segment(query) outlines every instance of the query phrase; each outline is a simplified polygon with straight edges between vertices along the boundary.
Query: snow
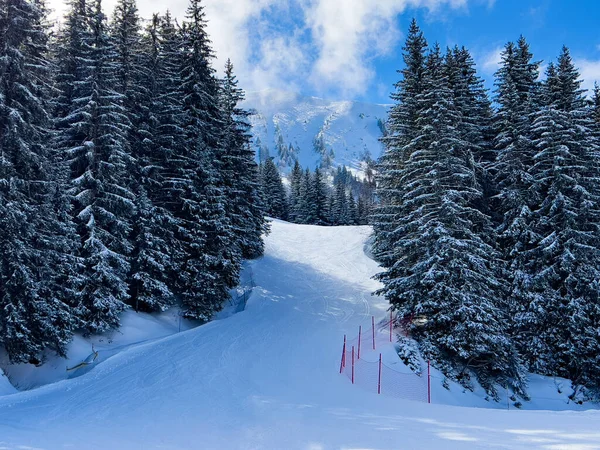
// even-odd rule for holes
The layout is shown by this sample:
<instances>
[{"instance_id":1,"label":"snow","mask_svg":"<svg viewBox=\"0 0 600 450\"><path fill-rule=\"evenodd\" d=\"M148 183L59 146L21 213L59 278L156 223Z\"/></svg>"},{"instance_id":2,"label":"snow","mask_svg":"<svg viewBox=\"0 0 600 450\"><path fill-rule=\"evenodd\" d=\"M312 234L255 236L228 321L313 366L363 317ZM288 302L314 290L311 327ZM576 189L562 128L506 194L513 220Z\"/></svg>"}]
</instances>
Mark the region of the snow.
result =
<instances>
[{"instance_id":1,"label":"snow","mask_svg":"<svg viewBox=\"0 0 600 450\"><path fill-rule=\"evenodd\" d=\"M527 411L453 406L406 401L371 393L351 384L339 371L343 334L353 337L359 325L370 326L371 316L385 319L387 304L370 293L380 285L371 278L380 269L362 250L371 230L367 227L343 227L329 228L273 222L264 257L249 264L255 286L244 311L164 338L128 346L110 358L102 358L84 375L20 393L0 396L0 448L54 448L281 449L369 449L428 448L587 449L600 448L599 411ZM470 406L506 406L487 402L477 392L464 394L453 385L448 392L434 379L433 400ZM388 348L383 350L390 365L395 354ZM535 380L531 386L549 386L548 380ZM535 407L556 408L540 399ZM90 348L81 348L80 361L90 353ZM135 328L135 315L123 322Z\"/></svg>"},{"instance_id":2,"label":"snow","mask_svg":"<svg viewBox=\"0 0 600 450\"><path fill-rule=\"evenodd\" d=\"M272 89L256 92L248 92L244 107L254 112L250 117L254 139L260 138L262 144L268 147L271 156L277 157L276 138L276 130L278 126L287 146L291 144L300 149L298 157L301 166L313 169L320 165L320 157L314 150L314 139L322 134L327 150L332 149L334 153L333 167L345 165L353 169L357 175L361 176L361 159L365 152L375 160L382 154L383 148L380 142L381 131L377 123L378 119L387 120L389 105L384 105L345 101L331 101L313 97L303 97L293 93Z\"/></svg>"},{"instance_id":3,"label":"snow","mask_svg":"<svg viewBox=\"0 0 600 450\"><path fill-rule=\"evenodd\" d=\"M0 348L0 367L4 368L5 373L10 379L13 385L22 390L28 390L66 379L78 377L90 371L93 367L86 367L75 371L67 372L66 367L71 368L86 360L92 353L92 347L99 352L98 363L139 344L151 342L164 337L172 335L180 330L188 330L198 324L181 318L177 308L173 308L157 316L144 313L136 313L132 310L125 311L121 317L122 327L118 330L89 338L77 334L67 349L68 359L50 357L44 365L37 367L30 364L22 364L10 365L6 354Z\"/></svg>"},{"instance_id":4,"label":"snow","mask_svg":"<svg viewBox=\"0 0 600 450\"><path fill-rule=\"evenodd\" d=\"M16 392L16 390L10 382L4 373L2 369L0 369L0 396L11 394Z\"/></svg>"}]
</instances>

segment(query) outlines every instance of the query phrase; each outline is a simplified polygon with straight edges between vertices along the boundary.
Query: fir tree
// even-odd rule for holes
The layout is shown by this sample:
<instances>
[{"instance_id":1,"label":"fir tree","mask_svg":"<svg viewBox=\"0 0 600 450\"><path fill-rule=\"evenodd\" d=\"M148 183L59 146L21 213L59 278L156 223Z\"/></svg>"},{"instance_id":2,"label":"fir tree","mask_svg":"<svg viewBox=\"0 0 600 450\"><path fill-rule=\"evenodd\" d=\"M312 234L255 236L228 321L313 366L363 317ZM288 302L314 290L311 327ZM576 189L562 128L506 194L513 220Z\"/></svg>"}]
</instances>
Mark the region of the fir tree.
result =
<instances>
[{"instance_id":1,"label":"fir tree","mask_svg":"<svg viewBox=\"0 0 600 450\"><path fill-rule=\"evenodd\" d=\"M129 141L135 157L135 166L132 171L135 178L133 183L136 195L136 212L130 237L133 246L129 279L130 304L134 306L136 311L143 310L153 311L164 310L175 302L174 287L173 281L181 255L175 238L177 221L164 203L165 177L168 154L172 149L166 149L161 145L163 125L161 121L164 108L171 108L166 104L162 104L165 97L163 92L165 76L162 60L161 19L154 15L143 40L139 42L140 50L135 56L135 60L140 66L127 78L130 87L124 90L126 97L128 91L136 103L128 107L128 113L137 130L129 133ZM133 34L123 31L122 35Z\"/></svg>"},{"instance_id":2,"label":"fir tree","mask_svg":"<svg viewBox=\"0 0 600 450\"><path fill-rule=\"evenodd\" d=\"M0 342L5 348L12 362L39 362L43 349L50 349L63 356L74 329L79 323L69 307L78 300L75 294L77 262L68 254L75 244L65 201L62 169L48 145L49 133L48 95L50 78L44 4L40 1L35 2L17 0L0 4L0 132Z\"/></svg>"},{"instance_id":3,"label":"fir tree","mask_svg":"<svg viewBox=\"0 0 600 450\"><path fill-rule=\"evenodd\" d=\"M595 122L596 127L600 127L600 87L597 82L594 85L592 104L592 116Z\"/></svg>"},{"instance_id":4,"label":"fir tree","mask_svg":"<svg viewBox=\"0 0 600 450\"><path fill-rule=\"evenodd\" d=\"M282 132L278 124L276 124L275 131L275 141L279 163L279 167L284 170L293 165L297 159L294 148L292 144L286 145Z\"/></svg>"},{"instance_id":5,"label":"fir tree","mask_svg":"<svg viewBox=\"0 0 600 450\"><path fill-rule=\"evenodd\" d=\"M300 188L299 202L298 221L299 223L308 224L315 224L317 219L316 212L317 214L315 200L316 194L314 190L315 186L313 182L313 177L308 167L304 172L303 175Z\"/></svg>"},{"instance_id":6,"label":"fir tree","mask_svg":"<svg viewBox=\"0 0 600 450\"><path fill-rule=\"evenodd\" d=\"M86 329L91 332L101 332L119 325L119 316L129 298L126 277L130 267L128 257L132 249L128 239L131 228L130 221L135 208L126 170L132 163L126 144L128 120L122 105L122 96L112 89L116 84L115 52L106 28L106 20L101 8L101 0L96 0L93 9L89 9L84 1L80 0L71 5L63 40L67 54L59 68L61 74L60 83L61 95L58 108L63 114L57 118L57 145L70 159L70 183L74 201L74 213L82 245L80 253L84 266L82 275L85 279L78 310Z\"/></svg>"},{"instance_id":7,"label":"fir tree","mask_svg":"<svg viewBox=\"0 0 600 450\"><path fill-rule=\"evenodd\" d=\"M303 175L303 171L298 161L296 161L292 170L290 177L290 197L289 201L290 215L290 220L293 222L299 222L300 194L302 182Z\"/></svg>"},{"instance_id":8,"label":"fir tree","mask_svg":"<svg viewBox=\"0 0 600 450\"><path fill-rule=\"evenodd\" d=\"M375 210L372 218L375 239L373 247L373 253L384 267L388 267L393 263L392 252L393 239L391 235L401 199L398 196L401 188L398 184L398 175L404 163L410 155L407 146L416 136L418 132L417 122L419 109L416 102L423 89L423 75L425 68L425 59L427 43L415 19L411 23L403 54L405 67L401 72L402 78L395 86L396 91L391 95L394 105L389 113L387 135L382 138L386 150L379 162L378 190L379 204Z\"/></svg>"},{"instance_id":9,"label":"fir tree","mask_svg":"<svg viewBox=\"0 0 600 450\"><path fill-rule=\"evenodd\" d=\"M348 225L350 222L348 207L348 199L346 189L345 177L338 177L334 187L333 199L331 209L331 215L330 219L333 225Z\"/></svg>"},{"instance_id":10,"label":"fir tree","mask_svg":"<svg viewBox=\"0 0 600 450\"><path fill-rule=\"evenodd\" d=\"M499 106L495 118L496 136L494 142L497 157L492 169L497 196L490 203L490 209L499 211L497 231L499 248L503 251L502 257L506 262L506 272L507 283L510 288L508 301L510 317L517 317L530 302L530 274L527 266L529 257L528 253L536 239L531 223L533 211L537 208L537 200L532 189L533 181L530 171L533 164L534 146L532 141L531 116L535 109L539 63L533 61L533 57L525 40L521 37L517 45L508 42L502 54L502 64L496 75L496 101Z\"/></svg>"},{"instance_id":11,"label":"fir tree","mask_svg":"<svg viewBox=\"0 0 600 450\"><path fill-rule=\"evenodd\" d=\"M469 371L474 371L483 386L494 395L494 382L513 383L516 389L522 389L521 367L511 342L507 335L507 319L501 315L503 295L496 252L482 237L481 232L491 231L490 219L470 205L483 195L473 168L473 156L457 125L462 119L453 101L453 95L439 48L435 47L428 56L423 92L417 97L419 109L417 122L420 132L406 147L409 155L398 175L401 202L394 235L394 265L379 276L385 287L379 292L387 297L399 318L422 317L422 324L411 323L410 332L419 342L424 353L437 359L445 372L465 382Z\"/></svg>"},{"instance_id":12,"label":"fir tree","mask_svg":"<svg viewBox=\"0 0 600 450\"><path fill-rule=\"evenodd\" d=\"M589 333L589 328L595 328L600 321L598 291L599 274L596 262L600 256L600 242L597 236L600 214L598 207L600 175L597 158L597 147L590 130L593 125L587 110L587 102L580 87L581 82L568 50L564 47L557 64L550 66L540 100L542 107L536 112L533 127L535 149L534 164L531 172L535 191L541 200L532 224L537 239L534 248L528 252L528 268L532 275L530 283L531 301L523 313L518 316L519 338L531 369L567 377L578 383L586 383L597 388L596 356L600 348L600 340Z\"/></svg>"},{"instance_id":13,"label":"fir tree","mask_svg":"<svg viewBox=\"0 0 600 450\"><path fill-rule=\"evenodd\" d=\"M474 60L466 48L453 47L452 51L448 48L445 62L449 83L454 95L453 103L461 117L461 121L457 126L463 141L469 145L475 161L474 169L479 183L483 190L484 195L475 202L474 206L486 214L491 215L495 213L495 208L491 207L490 199L495 195L490 169L495 158L495 154L492 143L493 138L492 115L492 107L483 81L477 74ZM492 243L493 239L488 240Z\"/></svg>"},{"instance_id":14,"label":"fir tree","mask_svg":"<svg viewBox=\"0 0 600 450\"><path fill-rule=\"evenodd\" d=\"M185 149L181 149L182 193L181 229L185 252L185 260L180 272L179 294L182 298L188 317L205 320L209 320L220 308L229 295L229 289L237 284L241 261L240 249L229 244L235 241L231 220L226 211L227 200L222 171L225 153L222 147L220 131L223 124L219 103L219 84L211 64L213 53L207 33L205 12L200 0L191 0L182 32L182 51L185 56L182 60L182 80L179 92L183 102L183 126L185 134Z\"/></svg>"},{"instance_id":15,"label":"fir tree","mask_svg":"<svg viewBox=\"0 0 600 450\"><path fill-rule=\"evenodd\" d=\"M358 221L358 213L357 206L356 202L352 193L350 192L348 195L348 201L347 199L348 209L348 225L356 225Z\"/></svg>"},{"instance_id":16,"label":"fir tree","mask_svg":"<svg viewBox=\"0 0 600 450\"><path fill-rule=\"evenodd\" d=\"M288 216L288 208L285 188L282 181L281 176L272 158L270 158L261 166L260 175L262 192L265 203L265 213L271 217L280 219L287 220Z\"/></svg>"},{"instance_id":17,"label":"fir tree","mask_svg":"<svg viewBox=\"0 0 600 450\"><path fill-rule=\"evenodd\" d=\"M326 188L321 171L318 167L313 174L312 181L313 186L312 189L312 201L314 205L313 209L314 217L314 224L319 225L328 225L327 203L328 197Z\"/></svg>"},{"instance_id":18,"label":"fir tree","mask_svg":"<svg viewBox=\"0 0 600 450\"><path fill-rule=\"evenodd\" d=\"M225 68L225 77L222 82L221 93L221 106L224 120L222 141L223 151L222 177L224 181L227 199L227 208L237 242L229 245L237 245L240 249L242 256L246 258L255 258L263 255L264 247L262 235L268 231L258 179L258 170L255 161L255 155L250 146L250 126L247 120L249 113L238 106L244 100L244 92L238 88L238 83L233 71L233 66L228 59Z\"/></svg>"}]
</instances>

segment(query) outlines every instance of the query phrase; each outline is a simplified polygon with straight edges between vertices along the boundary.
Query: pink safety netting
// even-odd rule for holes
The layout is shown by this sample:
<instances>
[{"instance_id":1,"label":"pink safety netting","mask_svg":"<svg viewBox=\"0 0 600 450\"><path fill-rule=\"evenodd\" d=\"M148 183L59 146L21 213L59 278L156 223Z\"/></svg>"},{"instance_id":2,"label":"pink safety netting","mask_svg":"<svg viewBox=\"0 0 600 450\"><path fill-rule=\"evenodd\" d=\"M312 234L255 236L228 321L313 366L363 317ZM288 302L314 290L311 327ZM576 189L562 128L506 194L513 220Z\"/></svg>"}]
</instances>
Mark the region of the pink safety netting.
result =
<instances>
[{"instance_id":1,"label":"pink safety netting","mask_svg":"<svg viewBox=\"0 0 600 450\"><path fill-rule=\"evenodd\" d=\"M381 361L381 356L376 347L391 343L394 332L403 330L394 330L390 320L376 323L373 318L370 326L360 328L359 333L355 338L345 341L342 351L342 357L340 363L340 372L347 376L350 381L361 388L370 392L402 399L426 402L430 401L430 387L427 373L421 376L416 374L401 372L387 365Z\"/></svg>"}]
</instances>

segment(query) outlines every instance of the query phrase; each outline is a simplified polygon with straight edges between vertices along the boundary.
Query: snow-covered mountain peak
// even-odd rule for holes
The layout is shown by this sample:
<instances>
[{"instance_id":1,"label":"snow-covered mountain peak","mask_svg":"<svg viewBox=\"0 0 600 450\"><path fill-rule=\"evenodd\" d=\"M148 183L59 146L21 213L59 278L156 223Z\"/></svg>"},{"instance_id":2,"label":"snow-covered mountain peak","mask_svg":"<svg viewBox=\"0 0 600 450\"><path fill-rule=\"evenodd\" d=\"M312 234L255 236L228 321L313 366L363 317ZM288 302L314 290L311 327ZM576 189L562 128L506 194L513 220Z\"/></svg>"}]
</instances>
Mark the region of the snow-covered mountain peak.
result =
<instances>
[{"instance_id":1,"label":"snow-covered mountain peak","mask_svg":"<svg viewBox=\"0 0 600 450\"><path fill-rule=\"evenodd\" d=\"M381 155L382 146L379 140L383 132L389 106L349 101L332 101L314 97L304 97L296 93L272 89L256 92L248 92L244 107L252 112L250 119L253 131L255 145L262 160L268 156L274 157L282 172L288 172L297 159L303 167L334 167L342 165L357 169L361 166L361 162L369 158L376 159Z\"/></svg>"}]
</instances>

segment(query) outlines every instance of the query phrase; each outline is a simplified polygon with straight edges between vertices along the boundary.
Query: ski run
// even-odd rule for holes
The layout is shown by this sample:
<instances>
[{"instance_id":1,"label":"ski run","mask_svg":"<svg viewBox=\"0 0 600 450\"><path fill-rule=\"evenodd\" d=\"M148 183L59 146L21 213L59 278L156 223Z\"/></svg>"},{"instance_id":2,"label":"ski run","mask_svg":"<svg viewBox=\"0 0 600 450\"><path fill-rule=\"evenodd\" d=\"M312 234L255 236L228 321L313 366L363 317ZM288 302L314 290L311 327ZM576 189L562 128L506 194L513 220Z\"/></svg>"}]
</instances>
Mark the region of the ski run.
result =
<instances>
[{"instance_id":1,"label":"ski run","mask_svg":"<svg viewBox=\"0 0 600 450\"><path fill-rule=\"evenodd\" d=\"M266 255L245 268L255 286L244 311L193 329L163 337L127 347L111 356L107 344L94 366L83 375L26 391L11 393L5 378L0 376L0 449L306 449L447 449L480 448L579 450L600 448L599 415L597 411L556 411L578 407L567 404L566 395L557 398L556 381L536 377L529 381L532 401L519 410L484 400L481 392L465 392L452 383L447 391L436 376L432 377L432 404L403 400L369 392L339 373L343 334L354 337L360 325L368 328L372 317L385 318L388 306L384 300L370 294L380 286L371 277L381 269L365 252L371 232L369 227L318 227L273 221L271 234L266 238ZM382 349L387 365L402 365L390 347ZM151 326L146 328L165 332L166 327ZM131 333L125 320L123 334ZM542 398L553 390L555 398Z\"/></svg>"}]
</instances>

